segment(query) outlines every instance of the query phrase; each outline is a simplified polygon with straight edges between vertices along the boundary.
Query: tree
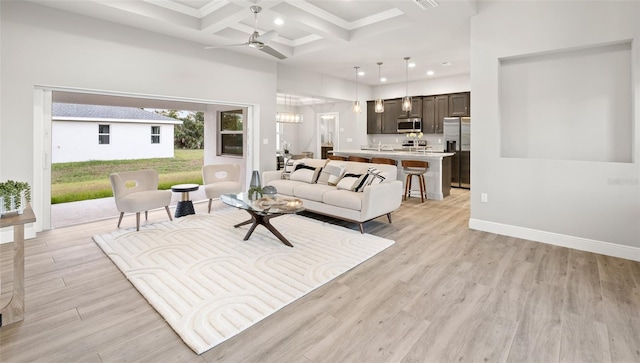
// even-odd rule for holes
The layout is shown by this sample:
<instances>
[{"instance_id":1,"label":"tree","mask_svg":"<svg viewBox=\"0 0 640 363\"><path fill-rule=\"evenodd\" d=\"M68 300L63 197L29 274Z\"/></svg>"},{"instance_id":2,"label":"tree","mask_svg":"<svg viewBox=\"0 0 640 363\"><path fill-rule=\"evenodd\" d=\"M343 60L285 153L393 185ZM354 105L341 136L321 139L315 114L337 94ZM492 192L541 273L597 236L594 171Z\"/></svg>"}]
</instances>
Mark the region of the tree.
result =
<instances>
[{"instance_id":1,"label":"tree","mask_svg":"<svg viewBox=\"0 0 640 363\"><path fill-rule=\"evenodd\" d=\"M200 149L204 148L204 113L187 111L186 112L186 116L180 118L180 114L186 111L171 110L164 110L159 112L165 116L177 119L183 121L183 125L177 125L174 130L174 148L191 149Z\"/></svg>"}]
</instances>

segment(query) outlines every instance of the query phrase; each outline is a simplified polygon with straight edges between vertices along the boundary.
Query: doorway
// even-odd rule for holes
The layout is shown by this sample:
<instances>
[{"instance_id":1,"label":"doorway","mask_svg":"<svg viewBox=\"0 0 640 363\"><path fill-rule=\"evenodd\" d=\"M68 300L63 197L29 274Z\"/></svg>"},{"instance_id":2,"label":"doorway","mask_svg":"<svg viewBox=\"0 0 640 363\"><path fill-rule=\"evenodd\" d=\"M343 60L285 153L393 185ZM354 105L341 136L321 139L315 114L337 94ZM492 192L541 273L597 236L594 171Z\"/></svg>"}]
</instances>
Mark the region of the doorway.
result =
<instances>
[{"instance_id":1,"label":"doorway","mask_svg":"<svg viewBox=\"0 0 640 363\"><path fill-rule=\"evenodd\" d=\"M319 158L326 159L329 151L335 150L339 150L339 112L329 112L325 113L317 113L317 129L316 133L317 137L316 143L317 147L316 151Z\"/></svg>"},{"instance_id":2,"label":"doorway","mask_svg":"<svg viewBox=\"0 0 640 363\"><path fill-rule=\"evenodd\" d=\"M34 226L35 232L51 229L51 183L52 127L52 102L84 103L117 106L127 106L162 109L185 109L204 112L210 115L215 115L217 111L228 108L243 109L246 114L245 148L246 152L242 157L233 159L235 163L240 163L245 176L243 180L250 174L247 170L252 170L252 165L259 162L259 155L251 134L252 126L258 121L257 105L214 101L140 95L103 91L81 90L51 87L35 87L34 92L34 163L33 196L32 202L37 221ZM228 162L227 158L223 161L217 160L216 142L205 143L205 163ZM216 135L217 121L215 116L204 117L210 120L205 122L205 138Z\"/></svg>"}]
</instances>

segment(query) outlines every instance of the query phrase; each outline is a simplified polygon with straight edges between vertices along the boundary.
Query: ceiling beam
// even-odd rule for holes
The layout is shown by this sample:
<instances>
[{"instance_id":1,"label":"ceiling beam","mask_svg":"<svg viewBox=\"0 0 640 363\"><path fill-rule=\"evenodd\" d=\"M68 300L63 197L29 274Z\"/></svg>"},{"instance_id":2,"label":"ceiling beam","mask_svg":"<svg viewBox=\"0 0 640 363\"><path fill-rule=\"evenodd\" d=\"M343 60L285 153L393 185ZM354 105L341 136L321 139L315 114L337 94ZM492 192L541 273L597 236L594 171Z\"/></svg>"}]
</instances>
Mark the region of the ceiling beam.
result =
<instances>
[{"instance_id":1,"label":"ceiling beam","mask_svg":"<svg viewBox=\"0 0 640 363\"><path fill-rule=\"evenodd\" d=\"M302 9L296 5L295 7L291 2L284 2L272 7L271 10L280 14L287 19L287 22L299 28L318 35L322 37L345 42L349 40L350 34L346 28L339 26L334 23Z\"/></svg>"}]
</instances>

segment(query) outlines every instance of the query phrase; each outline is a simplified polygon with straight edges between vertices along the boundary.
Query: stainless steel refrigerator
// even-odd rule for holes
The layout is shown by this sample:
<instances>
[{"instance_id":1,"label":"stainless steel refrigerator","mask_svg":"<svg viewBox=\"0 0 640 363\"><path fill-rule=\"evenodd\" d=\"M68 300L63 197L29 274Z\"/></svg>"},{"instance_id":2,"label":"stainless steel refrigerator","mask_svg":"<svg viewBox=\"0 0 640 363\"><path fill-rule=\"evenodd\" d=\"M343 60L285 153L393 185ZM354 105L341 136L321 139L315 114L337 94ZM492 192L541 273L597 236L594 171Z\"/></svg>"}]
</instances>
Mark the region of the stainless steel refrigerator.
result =
<instances>
[{"instance_id":1,"label":"stainless steel refrigerator","mask_svg":"<svg viewBox=\"0 0 640 363\"><path fill-rule=\"evenodd\" d=\"M451 183L452 187L466 188L470 189L471 185L470 178L470 154L471 150L470 135L470 123L471 119L468 117L445 117L443 123L445 146L445 151L455 153L452 160L452 178Z\"/></svg>"}]
</instances>

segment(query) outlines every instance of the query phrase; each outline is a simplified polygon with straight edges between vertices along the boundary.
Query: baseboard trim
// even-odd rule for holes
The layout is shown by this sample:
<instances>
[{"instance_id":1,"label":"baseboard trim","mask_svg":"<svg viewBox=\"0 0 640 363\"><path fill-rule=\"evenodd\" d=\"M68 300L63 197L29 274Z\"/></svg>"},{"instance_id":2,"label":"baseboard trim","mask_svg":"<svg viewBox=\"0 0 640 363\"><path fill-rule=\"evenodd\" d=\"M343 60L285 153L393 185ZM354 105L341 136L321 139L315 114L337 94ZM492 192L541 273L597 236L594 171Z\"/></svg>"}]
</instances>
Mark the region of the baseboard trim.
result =
<instances>
[{"instance_id":1,"label":"baseboard trim","mask_svg":"<svg viewBox=\"0 0 640 363\"><path fill-rule=\"evenodd\" d=\"M515 226L475 219L469 219L469 228L482 231L540 242L558 246L596 253L636 261L640 261L640 248L617 244L608 242L589 239L550 232Z\"/></svg>"},{"instance_id":2,"label":"baseboard trim","mask_svg":"<svg viewBox=\"0 0 640 363\"><path fill-rule=\"evenodd\" d=\"M8 243L13 242L13 228L11 227L8 227L0 229L0 244ZM36 233L35 228L34 226L25 226L25 240L36 237Z\"/></svg>"}]
</instances>

